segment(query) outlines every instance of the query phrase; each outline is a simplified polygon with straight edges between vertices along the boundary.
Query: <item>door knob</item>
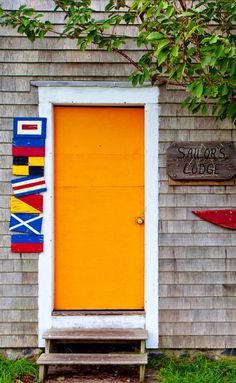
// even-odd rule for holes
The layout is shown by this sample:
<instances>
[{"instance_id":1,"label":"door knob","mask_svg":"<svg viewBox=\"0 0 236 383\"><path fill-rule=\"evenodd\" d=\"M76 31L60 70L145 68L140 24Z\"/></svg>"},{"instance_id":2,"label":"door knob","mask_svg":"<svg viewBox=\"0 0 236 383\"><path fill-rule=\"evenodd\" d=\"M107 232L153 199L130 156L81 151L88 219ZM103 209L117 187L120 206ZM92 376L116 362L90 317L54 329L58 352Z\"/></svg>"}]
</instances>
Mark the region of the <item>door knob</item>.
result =
<instances>
[{"instance_id":1,"label":"door knob","mask_svg":"<svg viewBox=\"0 0 236 383\"><path fill-rule=\"evenodd\" d=\"M144 218L142 217L137 217L136 219L136 223L140 225L142 225L144 222Z\"/></svg>"}]
</instances>

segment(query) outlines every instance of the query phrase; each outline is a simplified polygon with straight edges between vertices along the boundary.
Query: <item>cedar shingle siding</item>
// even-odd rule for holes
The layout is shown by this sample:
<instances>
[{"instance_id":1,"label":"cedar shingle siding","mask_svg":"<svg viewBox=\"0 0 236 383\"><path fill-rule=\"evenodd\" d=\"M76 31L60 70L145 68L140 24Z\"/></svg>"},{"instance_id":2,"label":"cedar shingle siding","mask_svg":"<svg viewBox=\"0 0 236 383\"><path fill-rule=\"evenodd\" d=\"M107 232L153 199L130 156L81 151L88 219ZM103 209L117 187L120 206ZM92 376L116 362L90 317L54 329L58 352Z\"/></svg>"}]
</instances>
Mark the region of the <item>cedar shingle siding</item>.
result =
<instances>
[{"instance_id":1,"label":"cedar shingle siding","mask_svg":"<svg viewBox=\"0 0 236 383\"><path fill-rule=\"evenodd\" d=\"M160 148L160 222L159 227L160 237L160 347L168 348L234 348L236 339L236 311L235 304L236 282L236 237L234 231L221 228L200 220L192 214L192 210L212 208L233 208L236 204L235 186L169 186L166 171L166 149L172 141L208 141L212 140L233 141L236 135L231 123L225 122L221 123L210 117L192 117L186 110L182 111L178 106L185 94L180 89L161 89ZM132 67L116 54L112 54L92 48L85 52L78 52L75 41L60 40L52 36L32 44L14 30L0 29L0 69L1 73L0 110L1 123L0 128L1 159L0 166L0 347L37 347L37 254L10 254L9 215L9 202L12 158L11 154L12 116L37 116L38 112L37 88L31 86L31 81L42 80L81 80L126 81ZM59 28L63 21L63 14L59 12L55 14L51 12L53 5L51 1L43 0L34 0L27 3L39 10L47 11L47 15ZM1 0L4 9L12 9L27 1L12 0ZM136 59L141 54L130 39L126 46L132 58ZM99 12L102 1L96 0L96 6ZM135 28L130 28L127 32L132 36Z\"/></svg>"}]
</instances>

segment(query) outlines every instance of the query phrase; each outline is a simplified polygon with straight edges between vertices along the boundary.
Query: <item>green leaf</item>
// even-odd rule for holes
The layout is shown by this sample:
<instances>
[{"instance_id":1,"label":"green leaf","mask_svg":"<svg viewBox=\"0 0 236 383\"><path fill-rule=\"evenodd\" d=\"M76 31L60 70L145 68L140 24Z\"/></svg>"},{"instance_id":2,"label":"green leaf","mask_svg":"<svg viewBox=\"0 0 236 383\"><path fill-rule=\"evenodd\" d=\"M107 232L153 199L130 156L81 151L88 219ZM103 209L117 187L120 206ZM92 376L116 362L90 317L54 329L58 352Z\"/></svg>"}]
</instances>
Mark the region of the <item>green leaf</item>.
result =
<instances>
[{"instance_id":1,"label":"green leaf","mask_svg":"<svg viewBox=\"0 0 236 383\"><path fill-rule=\"evenodd\" d=\"M157 58L159 54L162 49L166 47L166 46L170 44L170 42L168 40L164 39L159 42L161 43L158 43L158 47L154 53L154 54Z\"/></svg>"},{"instance_id":2,"label":"green leaf","mask_svg":"<svg viewBox=\"0 0 236 383\"><path fill-rule=\"evenodd\" d=\"M150 41L159 40L164 38L164 35L158 32L152 32L147 36L147 40Z\"/></svg>"},{"instance_id":3,"label":"green leaf","mask_svg":"<svg viewBox=\"0 0 236 383\"><path fill-rule=\"evenodd\" d=\"M193 93L193 95L199 99L202 95L203 91L203 84L201 80L198 80L194 82L187 86L189 87L187 87L188 91L189 91Z\"/></svg>"},{"instance_id":4,"label":"green leaf","mask_svg":"<svg viewBox=\"0 0 236 383\"><path fill-rule=\"evenodd\" d=\"M171 55L174 57L178 57L179 49L179 45L175 45L172 49L171 51Z\"/></svg>"},{"instance_id":5,"label":"green leaf","mask_svg":"<svg viewBox=\"0 0 236 383\"><path fill-rule=\"evenodd\" d=\"M203 115L207 115L208 113L208 109L206 104L203 104L202 107L201 112Z\"/></svg>"},{"instance_id":6,"label":"green leaf","mask_svg":"<svg viewBox=\"0 0 236 383\"><path fill-rule=\"evenodd\" d=\"M178 16L181 17L188 17L196 15L192 12L188 11L187 11L182 13Z\"/></svg>"},{"instance_id":7,"label":"green leaf","mask_svg":"<svg viewBox=\"0 0 236 383\"><path fill-rule=\"evenodd\" d=\"M214 44L218 41L219 37L218 36L214 36L209 39L209 44Z\"/></svg>"},{"instance_id":8,"label":"green leaf","mask_svg":"<svg viewBox=\"0 0 236 383\"><path fill-rule=\"evenodd\" d=\"M210 64L211 62L211 56L209 53L207 54L206 55L202 57L201 61L201 65L203 69L204 68Z\"/></svg>"},{"instance_id":9,"label":"green leaf","mask_svg":"<svg viewBox=\"0 0 236 383\"><path fill-rule=\"evenodd\" d=\"M167 58L169 53L169 51L167 50L162 50L158 55L157 58L159 67Z\"/></svg>"},{"instance_id":10,"label":"green leaf","mask_svg":"<svg viewBox=\"0 0 236 383\"><path fill-rule=\"evenodd\" d=\"M170 18L174 12L175 10L173 6L168 6L166 10L165 16L168 18Z\"/></svg>"},{"instance_id":11,"label":"green leaf","mask_svg":"<svg viewBox=\"0 0 236 383\"><path fill-rule=\"evenodd\" d=\"M192 34L198 29L198 25L197 25L193 27L187 34L185 38L185 40L186 40L190 39L188 38L191 37Z\"/></svg>"},{"instance_id":12,"label":"green leaf","mask_svg":"<svg viewBox=\"0 0 236 383\"><path fill-rule=\"evenodd\" d=\"M181 105L181 107L182 109L186 107L189 103L189 102L191 99L190 95L189 97L188 95L183 101Z\"/></svg>"},{"instance_id":13,"label":"green leaf","mask_svg":"<svg viewBox=\"0 0 236 383\"><path fill-rule=\"evenodd\" d=\"M217 96L219 91L218 92L218 87L219 86L215 85L211 88L211 94L214 98L215 97Z\"/></svg>"}]
</instances>

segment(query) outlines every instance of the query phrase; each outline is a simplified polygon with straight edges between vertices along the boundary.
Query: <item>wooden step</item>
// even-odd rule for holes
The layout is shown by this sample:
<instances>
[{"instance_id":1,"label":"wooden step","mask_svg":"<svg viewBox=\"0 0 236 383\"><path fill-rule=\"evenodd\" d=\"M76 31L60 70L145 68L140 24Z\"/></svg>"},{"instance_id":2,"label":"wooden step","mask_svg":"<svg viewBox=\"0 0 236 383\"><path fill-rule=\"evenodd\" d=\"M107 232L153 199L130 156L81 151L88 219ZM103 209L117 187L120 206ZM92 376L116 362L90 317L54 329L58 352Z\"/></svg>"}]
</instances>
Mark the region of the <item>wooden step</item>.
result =
<instances>
[{"instance_id":1,"label":"wooden step","mask_svg":"<svg viewBox=\"0 0 236 383\"><path fill-rule=\"evenodd\" d=\"M147 331L143 329L103 329L105 328L99 329L80 329L76 328L64 329L58 329L52 328L43 333L43 338L47 340L92 340L96 341L103 340L147 340Z\"/></svg>"},{"instance_id":2,"label":"wooden step","mask_svg":"<svg viewBox=\"0 0 236 383\"><path fill-rule=\"evenodd\" d=\"M120 354L122 353L96 354L77 354L67 353L68 354L55 353L45 354L47 353L41 355L37 361L37 364L42 365L143 365L147 364L147 354L130 354L126 353Z\"/></svg>"}]
</instances>

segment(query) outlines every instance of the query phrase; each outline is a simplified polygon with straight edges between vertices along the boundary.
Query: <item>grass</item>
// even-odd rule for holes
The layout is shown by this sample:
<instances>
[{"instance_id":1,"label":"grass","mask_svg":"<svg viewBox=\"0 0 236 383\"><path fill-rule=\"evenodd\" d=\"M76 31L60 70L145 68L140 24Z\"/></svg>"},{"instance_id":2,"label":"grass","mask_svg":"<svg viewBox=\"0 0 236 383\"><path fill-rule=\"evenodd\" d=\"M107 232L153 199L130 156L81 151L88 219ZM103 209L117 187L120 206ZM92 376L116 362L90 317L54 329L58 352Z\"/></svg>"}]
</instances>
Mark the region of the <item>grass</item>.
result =
<instances>
[{"instance_id":1,"label":"grass","mask_svg":"<svg viewBox=\"0 0 236 383\"><path fill-rule=\"evenodd\" d=\"M38 370L36 364L30 360L24 359L13 360L7 359L0 355L0 383L12 383L18 380L21 381L29 383L38 382Z\"/></svg>"},{"instance_id":2,"label":"grass","mask_svg":"<svg viewBox=\"0 0 236 383\"><path fill-rule=\"evenodd\" d=\"M236 383L236 360L223 358L216 360L211 360L202 354L191 358L190 357L184 358L179 358L172 356L165 355L161 360L152 360L150 366L158 369L157 377L157 382L160 383Z\"/></svg>"},{"instance_id":3,"label":"grass","mask_svg":"<svg viewBox=\"0 0 236 383\"><path fill-rule=\"evenodd\" d=\"M223 357L217 360L211 360L202 354L192 357L179 358L172 355L165 354L161 359L157 360L152 359L149 363L149 368L154 368L157 372L157 383L236 383L236 360ZM38 370L36 364L30 360L24 359L13 360L7 359L0 355L0 383L38 383Z\"/></svg>"}]
</instances>

